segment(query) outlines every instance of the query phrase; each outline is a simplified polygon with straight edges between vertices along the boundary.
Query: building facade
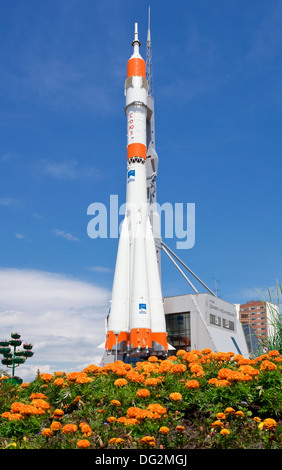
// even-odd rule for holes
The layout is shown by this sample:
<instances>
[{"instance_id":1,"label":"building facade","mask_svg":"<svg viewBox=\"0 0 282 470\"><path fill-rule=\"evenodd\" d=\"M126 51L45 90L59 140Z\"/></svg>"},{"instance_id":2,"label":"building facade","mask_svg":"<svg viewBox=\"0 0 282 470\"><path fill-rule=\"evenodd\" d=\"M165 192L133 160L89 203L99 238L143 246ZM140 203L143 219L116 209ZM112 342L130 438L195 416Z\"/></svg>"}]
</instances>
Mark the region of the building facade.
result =
<instances>
[{"instance_id":1,"label":"building facade","mask_svg":"<svg viewBox=\"0 0 282 470\"><path fill-rule=\"evenodd\" d=\"M207 293L201 294L191 294L168 297L164 297L164 303L168 344L175 349L169 351L173 354L180 349L191 350L196 349L201 350L205 348L209 348L214 352L228 352L232 351L236 354L240 354L246 358L249 357L249 352L242 326L237 316L235 305L218 298Z\"/></svg>"},{"instance_id":2,"label":"building facade","mask_svg":"<svg viewBox=\"0 0 282 470\"><path fill-rule=\"evenodd\" d=\"M252 300L244 304L240 304L239 313L239 319L242 325L248 324L251 329L258 339L260 341L263 343L268 339L270 325L268 325L269 309L268 303L261 301Z\"/></svg>"}]
</instances>

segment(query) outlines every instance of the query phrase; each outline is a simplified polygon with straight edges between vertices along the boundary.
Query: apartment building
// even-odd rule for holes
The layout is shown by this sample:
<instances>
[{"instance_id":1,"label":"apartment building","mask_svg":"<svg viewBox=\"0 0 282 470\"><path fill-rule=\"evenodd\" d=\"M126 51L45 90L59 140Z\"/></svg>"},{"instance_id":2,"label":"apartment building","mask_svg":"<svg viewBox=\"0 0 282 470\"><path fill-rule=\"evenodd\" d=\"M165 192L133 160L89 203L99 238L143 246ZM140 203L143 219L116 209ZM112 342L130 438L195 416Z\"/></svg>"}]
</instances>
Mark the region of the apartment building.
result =
<instances>
[{"instance_id":1,"label":"apartment building","mask_svg":"<svg viewBox=\"0 0 282 470\"><path fill-rule=\"evenodd\" d=\"M239 319L242 325L247 324L249 325L258 339L263 341L268 339L269 328L268 321L268 311L269 307L267 302L252 300L244 304L240 304L239 313Z\"/></svg>"}]
</instances>

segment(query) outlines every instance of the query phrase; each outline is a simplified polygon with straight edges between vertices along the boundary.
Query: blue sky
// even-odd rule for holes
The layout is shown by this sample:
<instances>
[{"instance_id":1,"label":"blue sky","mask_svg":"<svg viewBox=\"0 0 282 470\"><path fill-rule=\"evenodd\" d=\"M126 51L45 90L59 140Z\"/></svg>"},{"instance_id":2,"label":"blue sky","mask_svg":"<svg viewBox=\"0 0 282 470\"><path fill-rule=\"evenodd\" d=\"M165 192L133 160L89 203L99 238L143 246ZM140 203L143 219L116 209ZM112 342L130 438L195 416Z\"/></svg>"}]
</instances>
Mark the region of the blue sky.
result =
<instances>
[{"instance_id":1,"label":"blue sky","mask_svg":"<svg viewBox=\"0 0 282 470\"><path fill-rule=\"evenodd\" d=\"M281 255L281 208L282 6L280 1L207 0L174 2L154 0L135 3L127 0L79 0L0 2L0 142L0 276L2 284L0 306L2 331L4 335L17 328L27 336L41 337L46 311L54 328L60 323L60 334L51 329L38 346L43 352L49 343L62 341L75 333L63 334L70 308L87 311L85 323L88 332L97 323L97 337L87 339L99 343L111 289L118 239L89 239L86 228L91 218L87 213L88 206L95 201L109 205L110 194L118 194L120 203L124 203L126 184L126 123L124 111L124 84L127 60L131 56L134 21L138 22L142 54L145 58L148 8L150 3L156 123L156 148L159 156L158 199L160 204L167 202L196 203L196 243L191 250L179 250L178 254L199 277L213 289L217 278L220 297L230 302L242 303L258 296L256 289L263 292L282 278ZM162 260L163 295L190 293L190 288L164 254ZM61 282L65 304L58 313L54 290ZM80 300L73 305L67 293L75 289ZM35 284L42 297L33 302ZM176 251L176 240L166 239L166 243ZM28 318L38 322L38 329L32 330ZM89 363L89 356L77 359L79 364ZM46 298L53 299L52 306L45 306ZM78 321L74 314L73 332ZM83 325L82 332L76 341L83 341ZM100 301L92 300L96 293Z\"/></svg>"}]
</instances>

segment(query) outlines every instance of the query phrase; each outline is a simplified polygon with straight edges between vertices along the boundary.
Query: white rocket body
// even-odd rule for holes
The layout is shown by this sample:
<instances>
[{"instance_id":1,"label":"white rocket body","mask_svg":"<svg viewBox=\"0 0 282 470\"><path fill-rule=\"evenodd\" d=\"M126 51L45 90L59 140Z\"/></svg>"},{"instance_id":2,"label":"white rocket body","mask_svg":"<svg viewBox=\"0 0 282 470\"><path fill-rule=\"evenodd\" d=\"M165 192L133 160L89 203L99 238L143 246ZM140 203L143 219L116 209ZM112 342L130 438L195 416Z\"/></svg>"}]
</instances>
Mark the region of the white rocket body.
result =
<instances>
[{"instance_id":1,"label":"white rocket body","mask_svg":"<svg viewBox=\"0 0 282 470\"><path fill-rule=\"evenodd\" d=\"M133 45L134 51L127 65L127 78L125 84L127 127L127 176L126 211L121 230L115 270L112 294L111 306L108 323L105 347L108 352L126 353L130 355L140 355L145 353L164 354L168 351L166 328L160 277L154 236L150 218L150 208L147 197L147 169L146 165L147 143L147 115L148 83L146 79L146 65L139 52L140 43L138 39L137 24L135 24L135 31Z\"/></svg>"}]
</instances>

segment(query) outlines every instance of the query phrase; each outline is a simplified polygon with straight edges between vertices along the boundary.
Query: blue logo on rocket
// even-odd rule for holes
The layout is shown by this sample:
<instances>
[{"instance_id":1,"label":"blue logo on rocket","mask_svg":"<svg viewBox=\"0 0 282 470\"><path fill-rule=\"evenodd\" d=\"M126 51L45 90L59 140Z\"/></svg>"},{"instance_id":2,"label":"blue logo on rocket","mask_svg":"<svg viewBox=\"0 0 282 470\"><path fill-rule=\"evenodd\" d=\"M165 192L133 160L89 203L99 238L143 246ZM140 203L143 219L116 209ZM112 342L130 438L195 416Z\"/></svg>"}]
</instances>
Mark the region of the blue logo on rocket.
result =
<instances>
[{"instance_id":1,"label":"blue logo on rocket","mask_svg":"<svg viewBox=\"0 0 282 470\"><path fill-rule=\"evenodd\" d=\"M146 311L146 304L139 304L139 314L144 314L148 313Z\"/></svg>"},{"instance_id":2,"label":"blue logo on rocket","mask_svg":"<svg viewBox=\"0 0 282 470\"><path fill-rule=\"evenodd\" d=\"M129 171L128 172L128 182L135 181L135 170L131 170Z\"/></svg>"}]
</instances>

